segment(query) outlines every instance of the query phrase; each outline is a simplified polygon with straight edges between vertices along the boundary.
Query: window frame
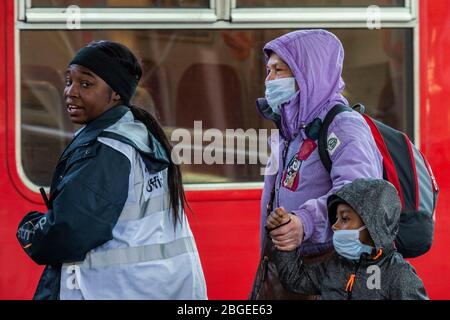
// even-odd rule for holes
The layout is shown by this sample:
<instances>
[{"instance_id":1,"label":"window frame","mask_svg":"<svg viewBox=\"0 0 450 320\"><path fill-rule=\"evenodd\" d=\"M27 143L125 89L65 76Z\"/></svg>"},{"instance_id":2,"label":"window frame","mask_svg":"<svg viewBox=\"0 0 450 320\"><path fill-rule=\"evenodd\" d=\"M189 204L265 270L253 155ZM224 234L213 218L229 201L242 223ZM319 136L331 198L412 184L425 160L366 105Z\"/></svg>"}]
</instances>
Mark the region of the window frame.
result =
<instances>
[{"instance_id":1,"label":"window frame","mask_svg":"<svg viewBox=\"0 0 450 320\"><path fill-rule=\"evenodd\" d=\"M244 27L255 28L276 24L280 27L287 28L322 27L336 27L336 24L344 24L348 27L365 27L367 19L367 7L290 7L276 8L276 13L273 8L237 8L237 0L210 0L210 8L80 8L81 29L126 29L130 28L139 29L151 29L160 28L167 29L180 28L179 23L183 23L182 28L240 28ZM32 0L15 0L18 2L17 27L21 29L66 29L66 8L32 8ZM418 0L405 0L405 5L401 7L380 7L380 22L386 27L413 27L417 22Z\"/></svg>"},{"instance_id":2,"label":"window frame","mask_svg":"<svg viewBox=\"0 0 450 320\"><path fill-rule=\"evenodd\" d=\"M367 18L367 7L288 7L276 8L276 13L273 8L237 8L237 0L231 0L231 4L232 12L231 17L232 21L239 23L260 23L264 22L281 23L311 23L315 24L328 23L362 23L366 24ZM401 7L380 7L380 21L382 24L391 23L410 23L417 19L417 2L413 0L405 0L405 6Z\"/></svg>"},{"instance_id":3,"label":"window frame","mask_svg":"<svg viewBox=\"0 0 450 320\"><path fill-rule=\"evenodd\" d=\"M98 24L111 24L117 28L117 24L124 25L122 28L126 28L133 27L137 24L159 23L166 25L173 23L195 23L206 24L218 21L224 15L223 10L230 10L223 6L224 1L210 0L210 8L130 8L80 8L81 29L88 28L98 28ZM18 17L18 21L22 28L22 24L39 28L39 26L53 26L53 28L63 28L66 23L66 11L68 7L46 8L37 7L32 7L32 0L18 0L19 4ZM113 26L101 27L104 28L110 28Z\"/></svg>"},{"instance_id":4,"label":"window frame","mask_svg":"<svg viewBox=\"0 0 450 320\"><path fill-rule=\"evenodd\" d=\"M228 29L333 28L346 28L350 29L359 28L367 28L367 23L365 18L366 8L347 7L343 8L328 7L288 8L277 8L276 10L283 13L284 17L273 13L273 8L236 8L236 0L210 0L210 9L192 9L147 9L143 8L117 9L106 8L96 9L81 9L81 30L111 29ZM21 81L20 62L20 31L25 30L67 30L63 8L31 8L32 0L15 0L16 10L15 51L15 68L16 72L15 83L16 111L15 115L16 141L16 165L19 176L25 185L34 192L39 192L39 186L33 183L25 174L22 161L21 147L21 94L20 87ZM413 140L416 145L420 145L420 107L419 24L419 9L418 0L405 0L405 7L380 7L380 21L383 28L403 28L412 29L413 39L413 83L412 87L413 95ZM185 184L186 191L197 190L207 191L212 190L259 189L263 187L263 182L254 182L208 183L199 183Z\"/></svg>"}]
</instances>

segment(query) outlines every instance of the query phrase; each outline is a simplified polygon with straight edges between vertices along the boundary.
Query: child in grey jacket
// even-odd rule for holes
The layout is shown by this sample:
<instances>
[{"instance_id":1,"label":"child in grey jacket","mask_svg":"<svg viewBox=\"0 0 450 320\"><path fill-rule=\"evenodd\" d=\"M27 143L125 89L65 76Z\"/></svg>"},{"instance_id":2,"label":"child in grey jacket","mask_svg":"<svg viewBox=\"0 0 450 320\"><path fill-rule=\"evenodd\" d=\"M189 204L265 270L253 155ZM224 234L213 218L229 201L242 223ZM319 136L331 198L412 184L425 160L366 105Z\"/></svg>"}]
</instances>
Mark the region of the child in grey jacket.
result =
<instances>
[{"instance_id":1,"label":"child in grey jacket","mask_svg":"<svg viewBox=\"0 0 450 320\"><path fill-rule=\"evenodd\" d=\"M346 185L328 198L328 208L330 220L334 232L333 242L336 252L326 261L313 265L307 265L303 263L297 250L291 251L280 251L275 247L272 252L283 286L287 289L294 292L311 295L320 295L322 299L390 299L394 300L413 299L428 299L424 286L414 269L395 249L394 240L398 230L401 208L400 201L395 187L387 181L379 179L358 179ZM276 210L268 216L266 227L270 230L289 221L288 215L281 210Z\"/></svg>"}]
</instances>

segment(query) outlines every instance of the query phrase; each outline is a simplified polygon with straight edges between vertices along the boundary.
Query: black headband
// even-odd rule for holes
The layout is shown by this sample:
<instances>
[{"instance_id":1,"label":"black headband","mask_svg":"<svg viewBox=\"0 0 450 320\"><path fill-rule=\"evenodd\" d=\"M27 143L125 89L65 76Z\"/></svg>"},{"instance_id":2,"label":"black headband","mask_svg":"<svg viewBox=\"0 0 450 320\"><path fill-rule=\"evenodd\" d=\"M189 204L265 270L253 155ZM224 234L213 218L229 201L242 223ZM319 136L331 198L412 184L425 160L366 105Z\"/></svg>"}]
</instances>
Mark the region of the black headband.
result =
<instances>
[{"instance_id":1,"label":"black headband","mask_svg":"<svg viewBox=\"0 0 450 320\"><path fill-rule=\"evenodd\" d=\"M120 95L125 104L128 104L130 99L134 94L137 87L138 81L127 69L114 59L99 49L94 47L84 47L77 53L69 65L77 64L85 67L89 69L102 79L115 91Z\"/></svg>"}]
</instances>

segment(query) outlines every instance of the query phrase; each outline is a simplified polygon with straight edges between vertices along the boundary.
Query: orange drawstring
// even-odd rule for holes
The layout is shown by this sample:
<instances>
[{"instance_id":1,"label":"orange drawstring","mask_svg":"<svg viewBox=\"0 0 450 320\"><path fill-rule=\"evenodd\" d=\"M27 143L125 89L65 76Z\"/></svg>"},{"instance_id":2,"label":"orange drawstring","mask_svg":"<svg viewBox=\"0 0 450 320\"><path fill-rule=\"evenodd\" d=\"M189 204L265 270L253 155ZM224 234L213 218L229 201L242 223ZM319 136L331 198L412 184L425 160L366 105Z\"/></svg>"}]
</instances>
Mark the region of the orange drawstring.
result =
<instances>
[{"instance_id":1,"label":"orange drawstring","mask_svg":"<svg viewBox=\"0 0 450 320\"><path fill-rule=\"evenodd\" d=\"M345 292L352 292L353 287L355 282L356 276L355 274L351 274L350 278L349 278L345 288ZM381 248L377 251L377 254L371 259L375 260L382 256L383 251Z\"/></svg>"},{"instance_id":2,"label":"orange drawstring","mask_svg":"<svg viewBox=\"0 0 450 320\"><path fill-rule=\"evenodd\" d=\"M377 259L382 255L383 251L381 248L380 248L377 253L373 258L373 260L376 260Z\"/></svg>"},{"instance_id":3,"label":"orange drawstring","mask_svg":"<svg viewBox=\"0 0 450 320\"><path fill-rule=\"evenodd\" d=\"M349 279L345 288L346 293L347 292L351 292L355 281L356 275L354 274L352 274Z\"/></svg>"}]
</instances>

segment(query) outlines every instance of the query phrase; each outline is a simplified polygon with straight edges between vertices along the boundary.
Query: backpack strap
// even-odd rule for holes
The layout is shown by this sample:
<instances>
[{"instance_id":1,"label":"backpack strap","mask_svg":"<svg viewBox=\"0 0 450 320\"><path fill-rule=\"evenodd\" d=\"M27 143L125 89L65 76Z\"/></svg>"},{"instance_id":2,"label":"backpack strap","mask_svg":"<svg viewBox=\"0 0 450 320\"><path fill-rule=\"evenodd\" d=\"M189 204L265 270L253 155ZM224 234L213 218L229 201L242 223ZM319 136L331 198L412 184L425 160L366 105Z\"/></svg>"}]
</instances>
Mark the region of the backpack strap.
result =
<instances>
[{"instance_id":1,"label":"backpack strap","mask_svg":"<svg viewBox=\"0 0 450 320\"><path fill-rule=\"evenodd\" d=\"M319 155L323 165L328 172L331 174L332 162L327 149L328 129L330 125L334 119L339 113L346 112L351 112L354 110L347 106L342 105L338 104L333 107L327 114L325 117L319 132L318 147Z\"/></svg>"}]
</instances>

